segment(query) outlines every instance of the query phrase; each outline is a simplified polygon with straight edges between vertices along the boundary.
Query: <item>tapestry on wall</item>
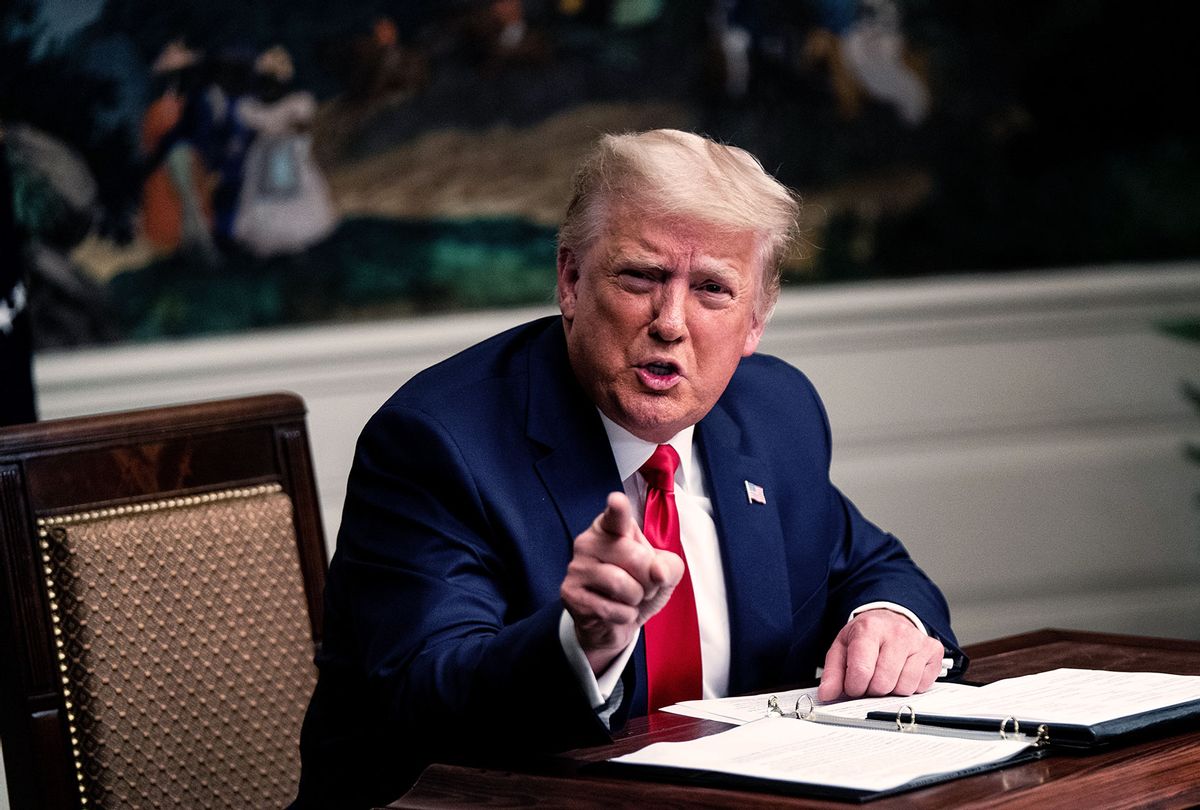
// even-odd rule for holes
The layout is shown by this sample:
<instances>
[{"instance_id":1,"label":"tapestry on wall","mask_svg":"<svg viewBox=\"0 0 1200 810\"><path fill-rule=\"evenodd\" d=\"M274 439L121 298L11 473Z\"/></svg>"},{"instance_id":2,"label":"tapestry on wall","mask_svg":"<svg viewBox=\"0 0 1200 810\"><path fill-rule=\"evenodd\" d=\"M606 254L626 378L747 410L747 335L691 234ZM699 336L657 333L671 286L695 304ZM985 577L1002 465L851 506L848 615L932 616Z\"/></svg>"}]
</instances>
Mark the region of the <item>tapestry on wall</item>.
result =
<instances>
[{"instance_id":1,"label":"tapestry on wall","mask_svg":"<svg viewBox=\"0 0 1200 810\"><path fill-rule=\"evenodd\" d=\"M1188 27L1117 3L896 0L494 0L247 3L235 0L14 0L0 14L0 107L37 343L42 348L551 301L557 226L568 198L571 168L599 133L659 127L692 129L748 149L806 200L802 247L785 263L785 284L1196 256L1200 165L1194 125L1183 126Z\"/></svg>"}]
</instances>

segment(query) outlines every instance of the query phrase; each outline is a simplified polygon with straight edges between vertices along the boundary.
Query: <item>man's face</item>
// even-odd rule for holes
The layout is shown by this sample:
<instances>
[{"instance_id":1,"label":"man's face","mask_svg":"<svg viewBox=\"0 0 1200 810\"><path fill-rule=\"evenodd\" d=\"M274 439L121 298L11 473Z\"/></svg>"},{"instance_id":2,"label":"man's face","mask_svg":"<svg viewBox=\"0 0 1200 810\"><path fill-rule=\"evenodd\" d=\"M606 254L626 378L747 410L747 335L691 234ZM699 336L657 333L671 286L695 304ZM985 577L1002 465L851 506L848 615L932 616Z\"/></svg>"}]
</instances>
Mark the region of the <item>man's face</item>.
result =
<instances>
[{"instance_id":1,"label":"man's face","mask_svg":"<svg viewBox=\"0 0 1200 810\"><path fill-rule=\"evenodd\" d=\"M751 232L729 234L689 219L646 217L628 203L611 206L603 233L582 256L561 248L558 260L558 293L573 370L587 393L605 415L643 440L660 443L704 417L724 391L741 358L756 350L764 325L756 312L762 290L756 236Z\"/></svg>"}]
</instances>

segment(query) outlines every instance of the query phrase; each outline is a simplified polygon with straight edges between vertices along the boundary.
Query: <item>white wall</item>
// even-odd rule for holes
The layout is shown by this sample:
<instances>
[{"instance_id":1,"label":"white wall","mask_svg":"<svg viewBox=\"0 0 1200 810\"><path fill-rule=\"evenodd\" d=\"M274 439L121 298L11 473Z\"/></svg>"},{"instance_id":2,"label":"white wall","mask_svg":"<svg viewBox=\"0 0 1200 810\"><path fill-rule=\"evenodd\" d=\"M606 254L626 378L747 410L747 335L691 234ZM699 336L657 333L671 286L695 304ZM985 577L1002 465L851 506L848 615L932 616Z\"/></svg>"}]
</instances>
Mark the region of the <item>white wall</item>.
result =
<instances>
[{"instance_id":1,"label":"white wall","mask_svg":"<svg viewBox=\"0 0 1200 810\"><path fill-rule=\"evenodd\" d=\"M1182 456L1186 437L1200 442L1200 419L1178 390L1182 379L1200 382L1200 345L1168 337L1157 327L1165 320L1200 317L1200 264L885 285L788 299L764 348L803 366L825 395L835 434L835 478L867 514L904 538L916 558L947 591L961 638L971 642L1046 625L1200 638L1200 469Z\"/></svg>"},{"instance_id":2,"label":"white wall","mask_svg":"<svg viewBox=\"0 0 1200 810\"><path fill-rule=\"evenodd\" d=\"M960 636L967 642L1049 625L1200 638L1200 468L1185 462L1182 447L1187 436L1200 442L1200 418L1178 392L1181 379L1200 381L1200 346L1163 335L1156 324L1173 318L1200 317L1200 263L880 283L789 291L781 301L761 347L808 371L826 400L836 438L834 477L870 518L898 534L948 594ZM552 310L536 308L362 325L332 326L44 355L35 364L43 418L283 389L305 397L329 543L333 544L355 438L364 421L393 390L417 370L505 327Z\"/></svg>"}]
</instances>

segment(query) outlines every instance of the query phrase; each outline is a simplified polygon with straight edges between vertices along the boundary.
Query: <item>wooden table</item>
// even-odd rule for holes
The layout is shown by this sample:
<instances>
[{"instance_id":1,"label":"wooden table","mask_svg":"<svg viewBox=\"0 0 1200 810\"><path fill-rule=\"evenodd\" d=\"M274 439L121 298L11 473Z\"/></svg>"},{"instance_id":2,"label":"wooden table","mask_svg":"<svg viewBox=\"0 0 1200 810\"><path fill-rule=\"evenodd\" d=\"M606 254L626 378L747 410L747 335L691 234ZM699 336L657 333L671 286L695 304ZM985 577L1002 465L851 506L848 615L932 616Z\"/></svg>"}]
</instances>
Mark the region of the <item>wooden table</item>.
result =
<instances>
[{"instance_id":1,"label":"wooden table","mask_svg":"<svg viewBox=\"0 0 1200 810\"><path fill-rule=\"evenodd\" d=\"M569 752L550 761L534 763L520 772L434 764L427 768L412 789L389 808L506 807L653 808L671 806L706 808L847 808L847 803L595 776L579 770L581 766L635 750L653 742L690 739L728 729L726 724L661 713L631 721L612 745ZM1200 805L1200 728L1085 755L1063 754L871 802L870 808L1017 807L1037 805L1043 808L1076 807L1110 808L1193 807ZM971 681L983 683L1063 666L1128 671L1159 671L1200 676L1200 642L1053 630L1043 630L969 646Z\"/></svg>"}]
</instances>

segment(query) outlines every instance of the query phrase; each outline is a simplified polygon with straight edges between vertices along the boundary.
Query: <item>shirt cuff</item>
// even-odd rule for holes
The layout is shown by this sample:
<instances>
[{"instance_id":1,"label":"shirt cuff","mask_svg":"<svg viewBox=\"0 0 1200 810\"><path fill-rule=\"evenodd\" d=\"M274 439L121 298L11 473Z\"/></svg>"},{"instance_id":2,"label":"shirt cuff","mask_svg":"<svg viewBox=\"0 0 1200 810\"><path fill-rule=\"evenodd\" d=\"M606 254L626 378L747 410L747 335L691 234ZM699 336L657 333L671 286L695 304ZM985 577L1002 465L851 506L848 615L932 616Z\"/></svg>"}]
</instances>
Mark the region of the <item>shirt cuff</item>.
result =
<instances>
[{"instance_id":1,"label":"shirt cuff","mask_svg":"<svg viewBox=\"0 0 1200 810\"><path fill-rule=\"evenodd\" d=\"M928 630L917 616L910 610L900 605L885 601L877 601L860 606L851 612L849 620L866 611L874 609L887 609L900 614L909 619L924 635L929 635ZM953 658L944 656L939 677L946 677L953 667Z\"/></svg>"},{"instance_id":2,"label":"shirt cuff","mask_svg":"<svg viewBox=\"0 0 1200 810\"><path fill-rule=\"evenodd\" d=\"M917 628L923 634L928 635L928 632L921 620L910 610L900 605L885 601L876 601L861 606L852 611L848 620L852 620L858 615L869 610L876 609L887 609L900 614L909 619Z\"/></svg>"},{"instance_id":3,"label":"shirt cuff","mask_svg":"<svg viewBox=\"0 0 1200 810\"><path fill-rule=\"evenodd\" d=\"M573 619L568 611L564 609L560 618L559 629L559 640L568 662L593 709L600 710L608 704L615 690L620 683L621 675L635 648L638 638L637 633L625 649L616 657L599 677L595 675L578 640Z\"/></svg>"}]
</instances>

